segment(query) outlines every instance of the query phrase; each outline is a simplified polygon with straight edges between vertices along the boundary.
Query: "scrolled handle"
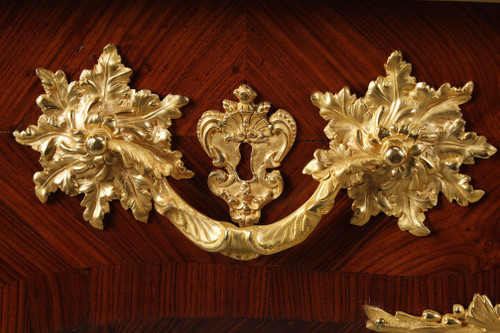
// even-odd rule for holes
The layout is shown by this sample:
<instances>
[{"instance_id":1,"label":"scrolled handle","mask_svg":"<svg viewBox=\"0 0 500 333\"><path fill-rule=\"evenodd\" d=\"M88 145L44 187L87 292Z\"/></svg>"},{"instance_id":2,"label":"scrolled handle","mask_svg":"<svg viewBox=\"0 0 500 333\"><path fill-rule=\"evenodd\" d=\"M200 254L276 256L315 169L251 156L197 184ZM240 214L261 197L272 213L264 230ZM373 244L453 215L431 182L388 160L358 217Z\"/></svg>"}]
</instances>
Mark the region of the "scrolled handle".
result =
<instances>
[{"instance_id":1,"label":"scrolled handle","mask_svg":"<svg viewBox=\"0 0 500 333\"><path fill-rule=\"evenodd\" d=\"M302 242L316 228L322 217L332 209L335 197L340 188L335 177L320 182L315 192L306 202L290 215L274 223L266 225L257 225L241 228L236 226L232 223L217 221L208 217L192 207L181 198L165 180L156 185L155 206L157 211L168 218L185 236L201 249L212 252L218 252L238 260L250 260L262 255L269 255L285 250Z\"/></svg>"}]
</instances>

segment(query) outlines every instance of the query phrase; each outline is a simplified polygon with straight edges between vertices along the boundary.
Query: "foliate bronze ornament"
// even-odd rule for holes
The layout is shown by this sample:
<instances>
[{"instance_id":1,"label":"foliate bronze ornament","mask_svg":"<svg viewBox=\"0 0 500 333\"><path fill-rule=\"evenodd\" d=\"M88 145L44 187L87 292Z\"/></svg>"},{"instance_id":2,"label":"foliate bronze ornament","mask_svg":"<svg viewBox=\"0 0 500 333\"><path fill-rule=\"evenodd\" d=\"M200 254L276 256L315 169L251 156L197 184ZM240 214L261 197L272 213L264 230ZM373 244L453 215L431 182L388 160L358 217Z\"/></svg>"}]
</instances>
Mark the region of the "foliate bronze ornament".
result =
<instances>
[{"instance_id":1,"label":"foliate bronze ornament","mask_svg":"<svg viewBox=\"0 0 500 333\"><path fill-rule=\"evenodd\" d=\"M396 51L389 57L385 67L387 76L378 78L371 82L365 97L358 98L345 87L338 94L314 92L311 97L312 103L318 107L323 118L329 121L325 129L326 136L331 140L329 150L318 150L314 153L315 159L305 167L304 172L319 181L331 177L336 177L353 201L352 207L354 212L351 223L362 226L374 215L382 212L399 218L398 223L401 230L406 230L417 236L427 235L431 231L422 223L425 219L424 212L436 205L440 191L450 202L454 200L460 205L465 206L480 199L485 192L475 189L469 184L470 176L458 173L461 164L474 164L474 158L488 158L496 152L495 148L486 142L485 138L472 132L464 132L465 124L459 106L471 98L473 86L471 81L461 88L455 88L446 83L436 90L410 76L411 65L403 61L401 52Z\"/></svg>"},{"instance_id":2,"label":"foliate bronze ornament","mask_svg":"<svg viewBox=\"0 0 500 333\"><path fill-rule=\"evenodd\" d=\"M131 70L123 66L114 46L108 44L93 70L83 70L79 81L68 84L63 71L36 70L46 91L37 101L43 112L36 126L29 126L26 131L14 133L17 141L41 152L40 163L45 170L35 173L36 194L43 203L58 188L70 195L84 194L84 218L97 228L103 228L102 218L109 210L109 201L117 199L139 220L146 222L154 200L156 210L167 217L188 238L200 248L242 260L279 252L302 242L333 207L335 196L343 187L354 200L354 224L362 224L379 211L398 217L400 227L420 236L428 234L429 230L423 225L425 211L435 205L439 192L462 205L477 201L484 193L469 186L469 177L458 173L461 163L472 164L475 157L487 158L497 151L482 137L464 130L464 125L458 105L469 100L472 89L472 82L459 89L446 84L436 90L410 76L411 66L403 61L400 52L392 53L386 65L387 77L380 77L370 85L365 98L356 98L346 87L339 93L314 93L311 98L323 117L330 121L324 131L330 140L330 150L317 150L304 171L319 182L317 189L305 203L290 215L272 224L256 225L262 207L281 193L283 184L279 171L266 171L279 165L295 140L296 127L292 117L281 109L268 118L269 103L254 104L255 92L245 84L234 91L240 102L224 101L225 112L207 111L198 123L198 136L203 147L217 167L224 167L226 171L217 170L209 178L209 187L228 202L233 220L243 227L209 218L186 203L170 186L166 177L189 178L194 174L183 166L180 152L171 150L170 120L181 116L179 108L189 102L185 96L169 95L163 101L146 89L138 92L128 87ZM251 168L253 175L251 180L240 179L235 169L241 158L239 148L241 144L252 144Z\"/></svg>"},{"instance_id":3,"label":"foliate bronze ornament","mask_svg":"<svg viewBox=\"0 0 500 333\"><path fill-rule=\"evenodd\" d=\"M465 332L470 333L477 332L500 333L500 304L493 306L488 297L475 294L467 310L460 304L453 305L453 312L442 315L434 310L424 310L421 316L415 316L399 311L392 315L374 306L365 306L365 312L369 319L365 327L378 332Z\"/></svg>"},{"instance_id":4,"label":"foliate bronze ornament","mask_svg":"<svg viewBox=\"0 0 500 333\"><path fill-rule=\"evenodd\" d=\"M214 166L226 169L211 172L208 179L208 186L212 192L222 198L229 204L231 219L242 227L250 226L258 223L262 207L272 200L276 199L283 191L283 180L279 171L266 172L268 168L277 168L293 144L296 136L296 124L291 115L284 110L278 110L268 119L267 114L271 106L270 102L263 102L256 105L253 101L257 95L253 89L245 84L233 91L239 102L224 100L222 104L226 113L215 111L206 111L201 117L198 123L197 130L198 139L205 151L213 160ZM253 177L248 180L240 178L236 169L241 160L240 149L240 144L249 144L252 149L250 160L250 167Z\"/></svg>"},{"instance_id":5,"label":"foliate bronze ornament","mask_svg":"<svg viewBox=\"0 0 500 333\"><path fill-rule=\"evenodd\" d=\"M168 130L172 120L181 116L179 108L189 102L187 97L176 95L169 95L163 100L148 90L135 91L128 86L132 70L123 65L114 45L107 45L93 70L83 70L79 80L68 84L64 72L60 70L55 73L45 69L36 69L46 93L36 100L43 113L36 126L32 125L22 132L13 132L17 142L30 146L41 153L40 162L44 170L34 174L36 196L45 203L49 194L59 189L70 195L85 194L81 205L86 207L83 216L94 227L103 229L102 219L109 210L109 201L119 199L125 209L130 209L137 220L146 222L152 206L152 188L166 176L171 176L177 179L193 177L193 173L185 168L181 161L181 153L170 149L171 134Z\"/></svg>"}]
</instances>

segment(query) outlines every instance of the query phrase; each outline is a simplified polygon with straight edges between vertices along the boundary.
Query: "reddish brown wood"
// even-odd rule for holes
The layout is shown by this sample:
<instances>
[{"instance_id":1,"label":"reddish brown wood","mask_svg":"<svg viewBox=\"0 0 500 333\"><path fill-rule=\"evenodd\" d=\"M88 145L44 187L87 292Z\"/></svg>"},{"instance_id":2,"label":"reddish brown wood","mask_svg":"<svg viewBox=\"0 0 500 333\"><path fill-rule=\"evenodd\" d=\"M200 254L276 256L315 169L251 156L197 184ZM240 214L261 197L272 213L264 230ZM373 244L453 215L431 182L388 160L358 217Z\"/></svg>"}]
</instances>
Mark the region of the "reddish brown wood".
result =
<instances>
[{"instance_id":1,"label":"reddish brown wood","mask_svg":"<svg viewBox=\"0 0 500 333\"><path fill-rule=\"evenodd\" d=\"M0 77L4 83L0 91L0 166L0 331L5 332L51 332L75 329L82 332L237 331L310 331L361 332L365 318L361 306L370 303L392 312L398 310L419 314L425 307L447 312L455 302L467 305L475 292L487 293L494 302L500 303L500 180L499 155L463 169L473 177L473 184L487 193L481 201L466 208L440 198L440 204L426 216L432 235L421 239L400 231L394 218L378 215L362 228L349 225L351 201L343 190L339 195L334 209L305 243L276 255L243 262L199 250L180 234L166 218L151 212L149 224L137 222L115 202L104 231L96 230L83 221L79 197L70 197L58 192L44 206L35 197L31 175L39 169L37 153L15 142L10 132L36 122L40 112L34 101L43 91L34 73L35 68L64 69L70 79L77 79L82 69L92 67L105 44L116 43L126 65L134 69L133 88L149 89L161 95L176 93L190 97L181 119L173 122L174 148L183 152L186 165L196 173L194 179L172 182L178 193L197 209L216 219L229 220L226 203L210 193L205 181L213 166L196 139L195 125L202 112L210 109L221 110L220 103L241 83L247 83L257 89L259 101L266 100L292 113L298 125L297 141L280 168L287 184L281 197L264 208L263 223L270 223L289 214L310 196L317 184L300 172L317 148L328 146L322 130L326 124L308 98L314 90L338 92L345 85L360 96L364 94L369 82L383 73L383 64L392 50L401 49L418 79L437 87L447 81L459 87L471 79L476 84L472 101L462 106L468 129L486 136L491 144L500 147L499 77L500 6L494 4L384 1L335 2L323 1L248 1L157 1L13 2L0 4Z\"/></svg>"},{"instance_id":2,"label":"reddish brown wood","mask_svg":"<svg viewBox=\"0 0 500 333\"><path fill-rule=\"evenodd\" d=\"M498 294L500 275L499 271L457 276L398 276L335 272L322 272L283 268L185 263L168 263L164 262L105 266L48 274L19 281L2 287L2 295L12 306L1 313L8 320L5 325L7 332L21 326L32 331L58 331L64 328L107 325L111 323L150 321L172 318L244 318L261 319L264 324L268 319L316 322L355 323L363 320L362 305L366 303L384 306L389 312L401 309L416 313L426 306L450 310L454 302L461 302L467 304L475 292ZM29 318L22 318L22 313L27 313Z\"/></svg>"},{"instance_id":3,"label":"reddish brown wood","mask_svg":"<svg viewBox=\"0 0 500 333\"><path fill-rule=\"evenodd\" d=\"M133 321L127 322L125 321L115 324L102 325L90 327L83 327L78 329L64 332L107 332L180 332L197 332L201 331L209 333L230 332L228 333L243 332L308 332L319 333L323 332L328 333L334 332L339 333L355 333L364 332L365 323L363 322L344 324L328 322L315 322L315 323L299 321L269 320L260 320L240 318L226 320L214 319L168 319L148 321Z\"/></svg>"}]
</instances>

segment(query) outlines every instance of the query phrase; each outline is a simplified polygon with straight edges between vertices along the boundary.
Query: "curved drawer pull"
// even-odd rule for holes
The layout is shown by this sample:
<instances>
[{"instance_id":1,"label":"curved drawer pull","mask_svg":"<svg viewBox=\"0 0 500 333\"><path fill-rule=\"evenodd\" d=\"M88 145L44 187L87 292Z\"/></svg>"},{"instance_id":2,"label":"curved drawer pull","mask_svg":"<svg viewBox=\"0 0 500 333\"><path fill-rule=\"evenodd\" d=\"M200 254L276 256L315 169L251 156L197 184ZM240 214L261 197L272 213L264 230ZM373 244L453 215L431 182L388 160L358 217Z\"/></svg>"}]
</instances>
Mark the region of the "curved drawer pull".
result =
<instances>
[{"instance_id":1,"label":"curved drawer pull","mask_svg":"<svg viewBox=\"0 0 500 333\"><path fill-rule=\"evenodd\" d=\"M124 209L130 209L137 220L146 222L154 200L156 210L169 218L180 231L200 248L244 260L281 251L302 242L332 208L335 196L344 187L353 201L353 224L362 225L372 216L381 212L398 217L400 228L418 236L427 235L430 231L424 225L424 212L436 204L439 192L462 205L477 201L484 193L469 186L469 176L457 173L461 163L471 164L476 157L487 158L497 151L485 138L464 130L464 123L458 106L471 98L472 82L461 88L453 88L448 83L436 90L410 76L411 65L403 61L400 52L393 52L385 66L387 75L371 82L365 98L356 98L346 87L337 94L316 92L310 97L328 123L324 131L331 141L329 150L316 150L313 160L306 165L304 172L320 182L314 194L292 214L272 224L256 225L262 207L281 193L284 184L278 170L266 171L278 167L295 140L296 126L292 116L281 109L268 118L269 102L254 104L255 92L245 84L234 91L240 102L226 100L223 104L226 113L207 111L198 123L198 136L203 147L216 166L226 168L212 172L208 180L212 191L226 200L230 208L232 219L241 226L213 220L191 207L169 186L166 176L182 179L194 176L183 165L180 152L171 150L171 134L168 130L172 120L181 117L180 108L188 102L187 97L170 94L162 100L148 90L135 91L128 86L132 70L123 66L114 45L107 45L93 70L83 70L79 81L68 83L62 71L36 70L46 92L36 100L43 112L36 125L14 134L18 142L27 145L40 152L43 170L34 174L36 196L44 203L50 193L60 189L70 195L83 194L84 218L97 228L103 228L102 218L109 210L109 201L119 199ZM253 176L250 180L241 179L235 170L241 158L238 146L244 143L252 145L251 168Z\"/></svg>"}]
</instances>

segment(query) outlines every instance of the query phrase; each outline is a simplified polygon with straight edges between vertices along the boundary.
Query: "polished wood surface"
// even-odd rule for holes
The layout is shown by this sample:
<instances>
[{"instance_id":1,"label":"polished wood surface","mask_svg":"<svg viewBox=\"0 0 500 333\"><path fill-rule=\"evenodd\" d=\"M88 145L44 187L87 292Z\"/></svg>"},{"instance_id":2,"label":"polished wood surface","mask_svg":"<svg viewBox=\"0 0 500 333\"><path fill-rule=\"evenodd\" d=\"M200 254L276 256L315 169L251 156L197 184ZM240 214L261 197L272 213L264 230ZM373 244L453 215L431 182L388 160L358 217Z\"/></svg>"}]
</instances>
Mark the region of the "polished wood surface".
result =
<instances>
[{"instance_id":1,"label":"polished wood surface","mask_svg":"<svg viewBox=\"0 0 500 333\"><path fill-rule=\"evenodd\" d=\"M468 130L486 136L490 143L500 148L500 54L500 4L387 1L344 2L252 1L164 1L6 2L0 3L0 110L2 118L0 125L0 187L0 331L5 332L54 332L74 329L78 332L261 331L364 332L362 304L373 304L392 312L399 310L419 314L425 307L447 312L455 302L468 305L474 293L484 293L500 304L500 181L499 154L462 169L473 177L473 185L488 193L477 203L463 208L440 197L440 204L426 215L431 235L422 239L400 231L394 218L377 215L361 228L349 224L351 199L341 190L333 210L303 244L281 253L243 263L196 248L166 218L151 212L149 224L139 223L116 202L102 232L83 222L80 198L54 193L45 205L35 197L32 175L39 169L37 153L15 142L11 132L34 123L41 113L34 100L43 92L34 68L63 69L70 79L77 79L82 69L91 68L106 44L115 42L126 65L134 70L132 88L149 89L162 96L172 92L190 97L182 118L173 122L174 148L183 152L186 166L196 173L192 180L172 181L177 191L195 208L216 219L229 220L226 203L210 193L205 181L213 166L196 139L195 126L200 115L208 109L221 110L220 102L242 83L250 84L259 94L258 101L267 101L292 113L298 125L297 142L285 159L281 170L285 180L285 193L263 210L262 223L270 223L291 213L314 192L316 182L300 172L317 148L328 146L323 130L326 124L308 98L314 90L338 92L345 85L360 96L364 94L369 82L384 73L383 65L391 52L400 49L405 59L413 64L413 75L435 87L447 82L459 87L470 80L475 84L473 99L462 107Z\"/></svg>"}]
</instances>

